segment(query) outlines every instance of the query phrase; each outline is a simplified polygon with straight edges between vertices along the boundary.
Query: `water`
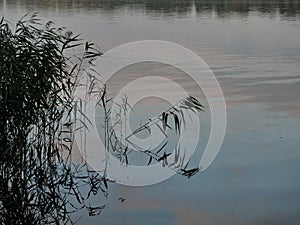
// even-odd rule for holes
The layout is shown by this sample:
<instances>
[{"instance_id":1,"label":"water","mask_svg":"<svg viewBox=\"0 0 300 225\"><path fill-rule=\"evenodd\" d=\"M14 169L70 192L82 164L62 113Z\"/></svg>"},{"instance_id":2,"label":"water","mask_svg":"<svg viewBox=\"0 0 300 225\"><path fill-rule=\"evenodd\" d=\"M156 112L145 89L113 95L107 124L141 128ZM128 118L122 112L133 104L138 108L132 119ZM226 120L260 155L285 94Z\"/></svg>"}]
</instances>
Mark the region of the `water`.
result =
<instances>
[{"instance_id":1,"label":"water","mask_svg":"<svg viewBox=\"0 0 300 225\"><path fill-rule=\"evenodd\" d=\"M41 18L55 21L56 25L65 25L75 33L81 33L84 39L93 40L105 52L119 45L133 41L154 39L174 42L190 49L202 57L217 77L225 96L228 116L228 125L220 154L208 170L189 179L179 176L175 176L164 182L152 186L140 188L127 187L115 184L110 186L110 196L107 203L109 207L98 217L88 218L85 214L79 224L204 224L298 224L300 212L300 182L299 178L300 142L299 136L300 128L300 1L254 1L157 1L142 0L138 1L28 1L2 1L0 5L0 13L13 23L26 13L38 11ZM146 63L129 67L121 71L110 81L113 93L126 84L138 77L149 75L171 77L192 94L203 97L203 95L183 73L169 66L152 63ZM151 109L161 109L159 101L151 99L147 104L155 104ZM118 201L119 196L126 198L123 203Z\"/></svg>"}]
</instances>

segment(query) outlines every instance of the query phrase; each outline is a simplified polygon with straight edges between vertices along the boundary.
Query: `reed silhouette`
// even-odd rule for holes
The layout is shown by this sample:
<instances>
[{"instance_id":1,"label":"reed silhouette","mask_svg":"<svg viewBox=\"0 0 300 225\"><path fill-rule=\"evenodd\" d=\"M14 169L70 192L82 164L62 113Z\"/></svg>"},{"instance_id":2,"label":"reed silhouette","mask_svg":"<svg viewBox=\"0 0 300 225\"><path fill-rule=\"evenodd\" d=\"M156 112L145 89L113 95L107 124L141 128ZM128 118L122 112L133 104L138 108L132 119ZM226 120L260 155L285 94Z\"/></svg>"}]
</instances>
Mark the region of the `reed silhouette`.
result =
<instances>
[{"instance_id":1,"label":"reed silhouette","mask_svg":"<svg viewBox=\"0 0 300 225\"><path fill-rule=\"evenodd\" d=\"M77 77L83 69L84 62L100 56L101 52L96 49L92 43L86 43L82 58L67 57L65 53L69 50L83 45L82 41L64 28L54 28L51 21L42 25L34 13L32 16L25 16L17 23L15 28L11 29L9 23L2 18L0 22L0 154L0 224L63 224L71 222L70 213L80 208L86 208L92 216L104 207L85 205L85 200L100 190L105 194L106 190L102 176L89 170L86 164L79 165L72 162L71 157L74 139L74 109L73 94L77 84ZM83 183L89 187L88 196L83 195L78 187ZM78 200L76 205L72 199Z\"/></svg>"},{"instance_id":2,"label":"reed silhouette","mask_svg":"<svg viewBox=\"0 0 300 225\"><path fill-rule=\"evenodd\" d=\"M153 160L187 177L191 177L198 172L197 168L188 169L188 162L185 158L185 153L180 150L180 146L176 146L174 158L170 159L171 153L167 151L168 135L170 131L180 135L187 119L184 112L201 113L204 108L196 98L189 96L140 127L131 134L124 134L125 144L119 141L115 132L115 126L110 120L112 99L107 99L107 86L89 72L93 70L93 62L103 54L94 43L89 42L85 43L76 35L64 28L55 28L52 21L42 24L36 14L24 16L12 30L9 23L3 18L0 22L0 175L0 224L74 224L72 213L85 208L90 216L99 215L106 205L91 205L89 199L100 193L107 198L108 190L108 182L114 182L106 177L106 171L95 171L87 163L85 158L80 162L73 161L72 156L77 145L75 138L76 132L87 132L91 123L86 114L85 107L89 100L96 96L104 116L104 143L106 150L113 154L125 164L129 164L128 156L133 150L138 150L148 158L148 166ZM149 130L155 125L166 139L157 149L142 149L130 142L130 137L144 130ZM131 109L126 100L120 105L119 122L122 115L127 115ZM85 99L75 99L75 90L83 84L85 88ZM78 52L82 53L81 57L76 56ZM120 202L124 202L124 198L119 198Z\"/></svg>"}]
</instances>

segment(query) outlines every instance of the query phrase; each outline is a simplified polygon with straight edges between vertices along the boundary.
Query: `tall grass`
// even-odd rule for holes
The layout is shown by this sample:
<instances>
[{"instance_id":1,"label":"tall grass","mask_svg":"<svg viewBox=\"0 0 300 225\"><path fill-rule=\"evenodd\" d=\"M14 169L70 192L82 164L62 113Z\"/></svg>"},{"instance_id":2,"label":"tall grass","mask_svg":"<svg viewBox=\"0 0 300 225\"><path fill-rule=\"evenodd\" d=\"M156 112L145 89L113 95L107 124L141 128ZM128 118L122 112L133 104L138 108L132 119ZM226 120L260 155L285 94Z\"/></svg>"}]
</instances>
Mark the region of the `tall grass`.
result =
<instances>
[{"instance_id":1,"label":"tall grass","mask_svg":"<svg viewBox=\"0 0 300 225\"><path fill-rule=\"evenodd\" d=\"M80 173L87 170L86 165L76 166L71 160L71 155L74 139L74 120L73 113L74 109L73 94L76 87L77 78L82 70L82 64L102 54L90 43L84 44L83 57L76 61L72 57L66 56L66 51L81 46L81 41L69 31L63 28L54 28L51 21L44 25L40 24L35 14L30 17L26 16L19 21L13 30L3 18L0 22L0 154L0 224L60 224L70 222L70 213L79 208L86 208L93 213L102 207L94 208L84 203L85 199L78 188L79 180L90 186L90 191L86 198L100 189L106 191L101 187L103 180L99 175L87 172L84 176ZM71 198L75 199L79 202L75 205Z\"/></svg>"}]
</instances>

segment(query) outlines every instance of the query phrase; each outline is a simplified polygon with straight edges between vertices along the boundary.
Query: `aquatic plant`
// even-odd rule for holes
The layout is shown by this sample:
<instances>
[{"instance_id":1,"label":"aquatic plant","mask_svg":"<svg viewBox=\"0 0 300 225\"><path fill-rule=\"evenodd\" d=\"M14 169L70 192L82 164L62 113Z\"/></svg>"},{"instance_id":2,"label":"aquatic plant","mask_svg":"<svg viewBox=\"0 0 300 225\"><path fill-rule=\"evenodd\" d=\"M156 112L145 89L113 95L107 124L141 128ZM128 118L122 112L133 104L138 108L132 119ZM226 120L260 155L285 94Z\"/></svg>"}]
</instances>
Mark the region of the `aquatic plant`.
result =
<instances>
[{"instance_id":1,"label":"aquatic plant","mask_svg":"<svg viewBox=\"0 0 300 225\"><path fill-rule=\"evenodd\" d=\"M84 154L80 163L73 159L74 149L79 148L85 149L85 136L91 123L86 113L86 104L94 97L98 98L98 106L102 108L104 119L103 127L104 147L124 164L129 164L128 156L132 151L131 147L148 157L148 166L154 160L187 177L191 177L198 172L197 168L187 169L188 161L179 145L175 147L174 157L170 159L171 153L166 151L168 132L171 130L179 136L189 113L200 113L204 108L196 98L189 96L156 117L151 119L131 134L124 134L125 145L117 138L115 126L110 120L112 99L107 98L107 87L89 71L96 72L93 67L94 60L103 55L92 42L84 42L76 35L64 28L55 28L51 21L43 25L34 13L32 16L25 16L18 22L13 30L4 18L0 21L0 172L0 224L66 224L75 222L72 213L85 208L90 216L99 215L106 205L92 205L88 200L100 192L107 197L108 183L113 181L106 176L106 171L95 171L88 165ZM150 126L156 126L166 139L157 149L143 149L130 142L130 137L144 130L150 130ZM123 104L119 105L120 117L116 122L121 126L121 115L128 115L131 108L125 100ZM75 99L76 88L84 87L84 99ZM83 135L82 147L75 142L75 133L80 131ZM82 56L78 57L78 51Z\"/></svg>"},{"instance_id":2,"label":"aquatic plant","mask_svg":"<svg viewBox=\"0 0 300 225\"><path fill-rule=\"evenodd\" d=\"M10 24L2 18L0 24L0 144L0 224L59 224L71 222L70 213L79 208L86 208L93 214L98 208L85 204L85 199L100 190L106 192L103 182L103 178L95 173L89 172L86 164L76 164L72 162L71 155L73 147L75 126L73 94L77 84L77 78L82 71L84 63L91 63L92 59L103 54L91 43L85 44L65 28L54 28L51 21L42 26L35 14L30 17L26 16L18 21L14 30L10 29ZM80 59L72 56L68 51L84 46L83 55ZM78 186L83 184L88 185L90 190L86 198L82 195ZM74 204L73 197L77 200L78 204Z\"/></svg>"}]
</instances>

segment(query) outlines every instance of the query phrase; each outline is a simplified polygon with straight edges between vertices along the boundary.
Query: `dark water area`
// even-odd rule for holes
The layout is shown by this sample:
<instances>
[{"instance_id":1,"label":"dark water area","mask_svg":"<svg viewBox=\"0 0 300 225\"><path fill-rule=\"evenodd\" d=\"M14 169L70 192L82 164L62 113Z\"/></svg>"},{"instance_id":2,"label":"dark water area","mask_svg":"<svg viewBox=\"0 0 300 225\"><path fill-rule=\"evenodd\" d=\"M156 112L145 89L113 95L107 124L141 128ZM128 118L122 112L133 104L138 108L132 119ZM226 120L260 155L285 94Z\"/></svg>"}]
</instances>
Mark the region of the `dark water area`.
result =
<instances>
[{"instance_id":1,"label":"dark water area","mask_svg":"<svg viewBox=\"0 0 300 225\"><path fill-rule=\"evenodd\" d=\"M144 40L161 40L176 43L190 49L204 60L216 77L223 91L227 109L227 126L224 140L219 155L207 170L189 179L177 175L161 183L144 187L134 187L111 184L109 197L107 201L108 208L104 210L100 216L89 218L85 213L78 224L155 224L182 225L247 224L251 225L262 224L271 225L282 224L297 225L300 220L300 181L299 177L300 159L300 1L291 0L257 1L217 1L183 0L179 1L163 0L142 0L120 1L99 0L31 1L1 0L0 5L0 14L13 23L26 13L39 12L39 16L44 20L53 20L57 26L66 26L75 33L80 33L83 39L92 40L100 46L104 53L115 47L130 42ZM140 63L120 70L109 82L113 96L129 82L141 77L152 76L161 76L172 79L189 92L207 103L202 92L185 73L168 65L156 63ZM143 116L153 116L161 110L164 102L150 98L137 105L138 109L132 118L134 127ZM209 130L208 115L203 114L203 145L207 140ZM163 90L174 96L177 90L169 90L167 86ZM142 88L135 90L137 94L144 92ZM118 201L119 196L125 198L124 202ZM156 83L149 83L148 87L155 87Z\"/></svg>"},{"instance_id":2,"label":"dark water area","mask_svg":"<svg viewBox=\"0 0 300 225\"><path fill-rule=\"evenodd\" d=\"M187 15L194 9L199 14L214 11L221 17L225 17L233 13L237 13L242 16L246 16L253 11L270 14L274 14L277 12L286 17L293 17L299 15L300 6L298 1L291 0L285 1L278 0L268 1L231 0L227 1L217 0L212 1L194 0L168 1L160 0L137 0L125 1L119 0L113 1L107 0L91 1L87 0L83 1L82 0L68 1L36 1L32 0L18 1L4 1L6 5L7 9L15 10L17 6L29 11L37 9L44 11L51 11L66 12L79 11L94 12L98 11L101 12L114 13L125 8L132 10L143 9L150 15L156 16L160 14L168 16L167 15L177 14L182 16Z\"/></svg>"}]
</instances>

